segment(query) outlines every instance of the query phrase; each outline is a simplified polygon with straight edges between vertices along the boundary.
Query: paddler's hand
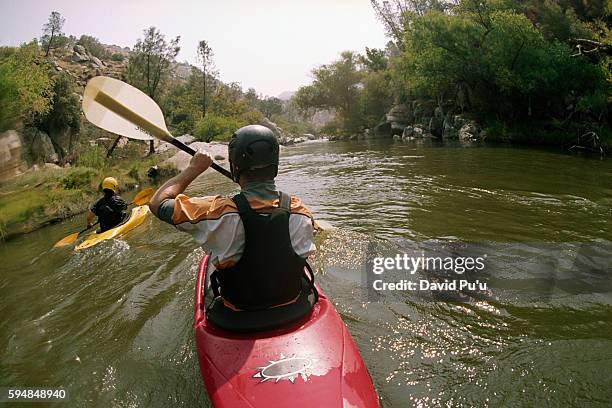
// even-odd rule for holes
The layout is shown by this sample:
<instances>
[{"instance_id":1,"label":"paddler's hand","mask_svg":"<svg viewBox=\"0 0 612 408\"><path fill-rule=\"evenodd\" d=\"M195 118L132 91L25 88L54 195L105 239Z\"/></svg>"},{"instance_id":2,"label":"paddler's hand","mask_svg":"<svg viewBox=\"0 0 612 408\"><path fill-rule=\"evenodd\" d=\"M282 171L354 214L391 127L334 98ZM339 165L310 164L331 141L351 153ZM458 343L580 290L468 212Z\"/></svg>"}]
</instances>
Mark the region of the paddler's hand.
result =
<instances>
[{"instance_id":1,"label":"paddler's hand","mask_svg":"<svg viewBox=\"0 0 612 408\"><path fill-rule=\"evenodd\" d=\"M213 162L213 159L209 153L204 150L198 150L194 156L191 159L188 167L192 170L198 174L202 173L210 167Z\"/></svg>"}]
</instances>

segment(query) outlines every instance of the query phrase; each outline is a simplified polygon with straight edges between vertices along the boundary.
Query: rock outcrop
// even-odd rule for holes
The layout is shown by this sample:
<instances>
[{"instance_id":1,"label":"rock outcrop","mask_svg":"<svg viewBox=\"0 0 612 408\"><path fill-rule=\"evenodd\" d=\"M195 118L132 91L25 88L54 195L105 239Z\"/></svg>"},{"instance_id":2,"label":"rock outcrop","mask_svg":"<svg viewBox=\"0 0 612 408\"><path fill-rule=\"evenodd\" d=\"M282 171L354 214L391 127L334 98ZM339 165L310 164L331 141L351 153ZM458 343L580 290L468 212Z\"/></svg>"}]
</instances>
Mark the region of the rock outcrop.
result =
<instances>
[{"instance_id":1,"label":"rock outcrop","mask_svg":"<svg viewBox=\"0 0 612 408\"><path fill-rule=\"evenodd\" d=\"M435 137L431 133L426 130L422 125L416 125L414 126L407 126L403 131L401 138L404 139L411 139L430 138Z\"/></svg>"},{"instance_id":2,"label":"rock outcrop","mask_svg":"<svg viewBox=\"0 0 612 408\"><path fill-rule=\"evenodd\" d=\"M282 129L278 127L275 123L269 120L268 118L264 117L260 122L259 124L266 127L271 130L279 141L279 143L283 136L283 134Z\"/></svg>"},{"instance_id":3,"label":"rock outcrop","mask_svg":"<svg viewBox=\"0 0 612 408\"><path fill-rule=\"evenodd\" d=\"M227 143L212 142L210 143L202 142L194 142L188 145L196 150L199 148L203 148L215 157L227 157ZM163 162L163 164L169 164L181 171L187 167L191 158L192 157L188 154L173 147L172 148L178 151L171 157ZM228 164L224 162L224 159L216 159L219 163L221 165L227 168ZM214 171L209 171L205 173L214 173Z\"/></svg>"},{"instance_id":4,"label":"rock outcrop","mask_svg":"<svg viewBox=\"0 0 612 408\"><path fill-rule=\"evenodd\" d=\"M84 87L88 79L97 75L105 75L120 79L122 73L127 65L132 52L130 48L101 44L109 58L101 58L94 55L82 44L72 43L62 48L54 50L52 63L57 71L65 71L74 76L78 85ZM186 82L191 74L193 66L185 62L173 62L171 65L171 71L170 76L172 80L179 82Z\"/></svg>"},{"instance_id":5,"label":"rock outcrop","mask_svg":"<svg viewBox=\"0 0 612 408\"><path fill-rule=\"evenodd\" d=\"M475 123L469 122L471 123L467 123L460 128L458 135L459 140L464 141L470 141L477 140L480 132Z\"/></svg>"},{"instance_id":6,"label":"rock outcrop","mask_svg":"<svg viewBox=\"0 0 612 408\"><path fill-rule=\"evenodd\" d=\"M156 151L158 154L163 153L171 149L175 149L175 147L174 146L170 144L165 142L162 142L156 147ZM175 138L178 140L183 143L187 145L194 142L195 141L195 137L191 135L187 134L183 135Z\"/></svg>"},{"instance_id":7,"label":"rock outcrop","mask_svg":"<svg viewBox=\"0 0 612 408\"><path fill-rule=\"evenodd\" d=\"M448 139L457 139L463 141L470 141L481 140L483 133L475 121L466 118L461 115L448 115L444 122L443 129L443 138Z\"/></svg>"},{"instance_id":8,"label":"rock outcrop","mask_svg":"<svg viewBox=\"0 0 612 408\"><path fill-rule=\"evenodd\" d=\"M28 168L22 156L23 148L20 136L15 130L9 130L0 134L0 181L4 181L22 173Z\"/></svg>"},{"instance_id":9,"label":"rock outcrop","mask_svg":"<svg viewBox=\"0 0 612 408\"><path fill-rule=\"evenodd\" d=\"M452 114L453 104L449 102L436 106L432 101L422 100L416 100L400 105L394 106L374 129L376 135L391 137L398 135L403 139L422 138L431 137L449 139L458 139L464 141L480 140L483 134L476 122L461 115Z\"/></svg>"},{"instance_id":10,"label":"rock outcrop","mask_svg":"<svg viewBox=\"0 0 612 408\"><path fill-rule=\"evenodd\" d=\"M312 134L305 134L297 135L284 132L282 128L278 127L275 123L264 117L259 123L259 124L268 128L272 131L281 145L291 145L305 142L309 140L315 140L318 138Z\"/></svg>"},{"instance_id":11,"label":"rock outcrop","mask_svg":"<svg viewBox=\"0 0 612 408\"><path fill-rule=\"evenodd\" d=\"M393 106L391 109L385 116L383 121L375 128L375 134L380 135L384 134L397 135L401 135L405 127L412 123L413 119L412 113L408 106L404 104Z\"/></svg>"},{"instance_id":12,"label":"rock outcrop","mask_svg":"<svg viewBox=\"0 0 612 408\"><path fill-rule=\"evenodd\" d=\"M25 146L29 147L30 158L31 162L58 163L59 161L59 157L55 149L51 139L45 132L35 128L25 128L23 134L23 141Z\"/></svg>"},{"instance_id":13,"label":"rock outcrop","mask_svg":"<svg viewBox=\"0 0 612 408\"><path fill-rule=\"evenodd\" d=\"M121 79L121 75L127 65L129 53L129 49L126 50L116 46L109 46L103 45L109 55L118 54L122 55L120 60L114 59L110 57L102 59L92 54L84 45L76 43L69 43L65 47L54 50L50 62L57 72L65 72L73 77L76 83L79 88L84 88L88 80L94 76L103 75Z\"/></svg>"}]
</instances>

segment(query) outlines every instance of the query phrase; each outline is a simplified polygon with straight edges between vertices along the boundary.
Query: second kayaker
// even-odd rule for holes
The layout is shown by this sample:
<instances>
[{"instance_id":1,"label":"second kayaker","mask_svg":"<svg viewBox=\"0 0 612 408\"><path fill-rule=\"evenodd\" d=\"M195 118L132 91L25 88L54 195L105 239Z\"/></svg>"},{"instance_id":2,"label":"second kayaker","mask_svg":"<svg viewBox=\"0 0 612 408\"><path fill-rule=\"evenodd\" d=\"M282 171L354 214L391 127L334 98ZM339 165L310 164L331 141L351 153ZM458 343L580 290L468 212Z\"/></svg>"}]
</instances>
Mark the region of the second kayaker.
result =
<instances>
[{"instance_id":1,"label":"second kayaker","mask_svg":"<svg viewBox=\"0 0 612 408\"><path fill-rule=\"evenodd\" d=\"M229 143L228 152L232 177L241 187L240 193L232 197L224 196L189 197L183 193L189 184L212 164L211 156L203 151L196 153L185 170L159 188L149 203L150 210L160 219L191 235L210 256L210 261L215 270L210 278L217 299L206 315L216 324L224 328L245 331L261 329L272 324L270 314L276 314L278 325L307 313L316 300L312 272L306 278L304 271L307 266L306 260L316 249L314 241L314 222L310 212L297 197L292 197L278 190L274 180L278 173L279 157L279 144L271 129L258 125L250 125L236 130ZM262 312L267 318L257 319L252 312Z\"/></svg>"},{"instance_id":2,"label":"second kayaker","mask_svg":"<svg viewBox=\"0 0 612 408\"><path fill-rule=\"evenodd\" d=\"M97 231L99 233L106 231L115 227L123 222L127 217L127 211L128 205L126 201L117 194L118 186L117 180L113 177L106 177L102 182L102 187L104 196L91 206L87 215L87 227L92 227L96 216L101 226Z\"/></svg>"}]
</instances>

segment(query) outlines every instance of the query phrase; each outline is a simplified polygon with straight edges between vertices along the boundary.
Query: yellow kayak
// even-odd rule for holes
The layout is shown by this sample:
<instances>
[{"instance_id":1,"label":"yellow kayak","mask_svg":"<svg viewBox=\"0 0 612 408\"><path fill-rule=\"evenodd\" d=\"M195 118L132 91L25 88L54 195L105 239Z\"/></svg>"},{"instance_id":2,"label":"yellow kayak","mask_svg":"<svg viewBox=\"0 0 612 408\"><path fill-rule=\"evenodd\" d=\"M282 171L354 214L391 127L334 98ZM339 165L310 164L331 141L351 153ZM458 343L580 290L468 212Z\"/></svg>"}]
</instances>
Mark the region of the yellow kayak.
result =
<instances>
[{"instance_id":1,"label":"yellow kayak","mask_svg":"<svg viewBox=\"0 0 612 408\"><path fill-rule=\"evenodd\" d=\"M149 213L149 209L147 205L139 206L132 209L129 219L124 223L116 227L99 234L95 233L88 236L82 243L75 247L75 252L95 245L105 240L119 237L125 234L135 228L142 223Z\"/></svg>"}]
</instances>

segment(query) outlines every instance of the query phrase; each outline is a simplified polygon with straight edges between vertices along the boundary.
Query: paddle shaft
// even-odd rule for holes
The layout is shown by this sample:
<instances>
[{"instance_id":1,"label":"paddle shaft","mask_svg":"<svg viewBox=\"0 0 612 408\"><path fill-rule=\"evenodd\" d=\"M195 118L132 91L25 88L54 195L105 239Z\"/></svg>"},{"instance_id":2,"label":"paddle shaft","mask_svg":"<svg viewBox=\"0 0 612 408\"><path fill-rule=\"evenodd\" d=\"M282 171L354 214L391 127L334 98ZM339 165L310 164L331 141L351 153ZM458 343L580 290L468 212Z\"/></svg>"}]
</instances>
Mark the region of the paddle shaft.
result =
<instances>
[{"instance_id":1,"label":"paddle shaft","mask_svg":"<svg viewBox=\"0 0 612 408\"><path fill-rule=\"evenodd\" d=\"M79 231L78 235L79 235L87 231L100 223L99 222L98 220L97 222L91 225L80 231Z\"/></svg>"},{"instance_id":2,"label":"paddle shaft","mask_svg":"<svg viewBox=\"0 0 612 408\"><path fill-rule=\"evenodd\" d=\"M169 143L192 156L195 155L196 151L175 138L166 130L161 128L119 102L102 91L98 91L94 100L111 111L139 127L139 129L152 136ZM233 180L230 172L215 163L211 163L211 167L223 175Z\"/></svg>"}]
</instances>

